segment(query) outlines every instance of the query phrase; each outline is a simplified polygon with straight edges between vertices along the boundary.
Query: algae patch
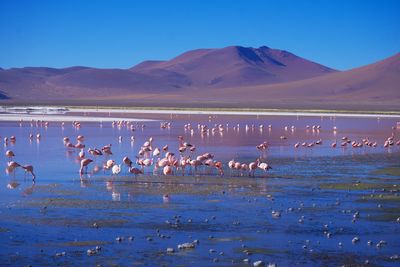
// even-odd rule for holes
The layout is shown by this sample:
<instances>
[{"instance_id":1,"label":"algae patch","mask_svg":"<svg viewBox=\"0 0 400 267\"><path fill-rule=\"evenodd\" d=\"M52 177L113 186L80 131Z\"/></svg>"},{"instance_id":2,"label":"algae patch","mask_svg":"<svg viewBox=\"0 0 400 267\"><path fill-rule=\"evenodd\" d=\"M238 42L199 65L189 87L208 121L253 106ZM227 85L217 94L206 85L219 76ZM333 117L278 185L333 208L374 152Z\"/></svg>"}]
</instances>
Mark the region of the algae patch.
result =
<instances>
[{"instance_id":1,"label":"algae patch","mask_svg":"<svg viewBox=\"0 0 400 267\"><path fill-rule=\"evenodd\" d=\"M382 175L386 175L399 177L400 179L400 167L386 167L388 168L379 169L373 172L373 174Z\"/></svg>"}]
</instances>

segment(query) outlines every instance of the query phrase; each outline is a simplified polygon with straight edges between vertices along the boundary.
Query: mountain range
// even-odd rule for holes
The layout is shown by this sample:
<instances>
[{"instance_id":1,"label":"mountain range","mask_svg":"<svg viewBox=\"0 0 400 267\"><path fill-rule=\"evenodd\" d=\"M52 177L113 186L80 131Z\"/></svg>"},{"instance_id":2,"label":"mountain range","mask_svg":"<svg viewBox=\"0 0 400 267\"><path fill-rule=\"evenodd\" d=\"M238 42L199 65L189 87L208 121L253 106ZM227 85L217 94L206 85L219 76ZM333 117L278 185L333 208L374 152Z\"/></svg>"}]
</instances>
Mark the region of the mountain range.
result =
<instances>
[{"instance_id":1,"label":"mountain range","mask_svg":"<svg viewBox=\"0 0 400 267\"><path fill-rule=\"evenodd\" d=\"M234 46L217 49L199 49L186 52L168 61L145 61L128 69L102 69L79 66L59 69L42 67L33 67L0 69L0 104L48 104L93 105L149 106L202 107L280 108L308 108L382 110L400 110L400 54L369 65L345 71L339 71L305 59L286 51L264 46L257 48Z\"/></svg>"}]
</instances>

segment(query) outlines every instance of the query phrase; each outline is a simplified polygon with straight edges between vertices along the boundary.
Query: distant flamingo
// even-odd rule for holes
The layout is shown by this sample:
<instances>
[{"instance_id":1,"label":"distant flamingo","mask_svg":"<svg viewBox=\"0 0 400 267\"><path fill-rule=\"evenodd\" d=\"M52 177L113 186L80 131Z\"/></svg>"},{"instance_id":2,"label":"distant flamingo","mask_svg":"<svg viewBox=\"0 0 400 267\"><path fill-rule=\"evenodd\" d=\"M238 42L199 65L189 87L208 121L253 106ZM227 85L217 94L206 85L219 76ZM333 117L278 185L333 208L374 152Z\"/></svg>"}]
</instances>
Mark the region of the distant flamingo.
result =
<instances>
[{"instance_id":1,"label":"distant flamingo","mask_svg":"<svg viewBox=\"0 0 400 267\"><path fill-rule=\"evenodd\" d=\"M95 156L99 156L103 155L102 151L99 149L95 149L97 148L93 149L89 148L88 151L91 155L97 157Z\"/></svg>"},{"instance_id":2,"label":"distant flamingo","mask_svg":"<svg viewBox=\"0 0 400 267\"><path fill-rule=\"evenodd\" d=\"M92 162L93 162L93 160L88 158L85 159L81 160L80 164L80 168L79 173L82 174L84 173L84 167L86 170L86 174L87 172L88 165Z\"/></svg>"},{"instance_id":3,"label":"distant flamingo","mask_svg":"<svg viewBox=\"0 0 400 267\"><path fill-rule=\"evenodd\" d=\"M258 165L258 169L259 168L264 171L265 175L266 174L268 170L272 169L273 168L266 163L262 162L260 163L259 161Z\"/></svg>"},{"instance_id":4,"label":"distant flamingo","mask_svg":"<svg viewBox=\"0 0 400 267\"><path fill-rule=\"evenodd\" d=\"M255 171L258 167L259 159L257 159L256 162L253 162L249 163L249 176L253 176L254 178L255 174Z\"/></svg>"},{"instance_id":5,"label":"distant flamingo","mask_svg":"<svg viewBox=\"0 0 400 267\"><path fill-rule=\"evenodd\" d=\"M81 150L78 155L78 158L81 159L85 158L85 152L82 150Z\"/></svg>"},{"instance_id":6,"label":"distant flamingo","mask_svg":"<svg viewBox=\"0 0 400 267\"><path fill-rule=\"evenodd\" d=\"M123 158L123 163L130 168L131 168L133 163L131 159L130 160L127 156Z\"/></svg>"},{"instance_id":7,"label":"distant flamingo","mask_svg":"<svg viewBox=\"0 0 400 267\"><path fill-rule=\"evenodd\" d=\"M166 165L163 169L163 174L166 175L171 175L172 173L172 167L168 165Z\"/></svg>"},{"instance_id":8,"label":"distant flamingo","mask_svg":"<svg viewBox=\"0 0 400 267\"><path fill-rule=\"evenodd\" d=\"M143 171L135 167L133 167L129 169L129 172L135 175L136 176L139 174L143 174Z\"/></svg>"},{"instance_id":9,"label":"distant flamingo","mask_svg":"<svg viewBox=\"0 0 400 267\"><path fill-rule=\"evenodd\" d=\"M119 165L115 164L115 166L114 164L112 168L111 171L112 169L112 174L114 175L118 175L121 171L121 165Z\"/></svg>"},{"instance_id":10,"label":"distant flamingo","mask_svg":"<svg viewBox=\"0 0 400 267\"><path fill-rule=\"evenodd\" d=\"M13 151L9 150L7 150L5 154L7 158L8 157L11 161L12 159L15 155Z\"/></svg>"},{"instance_id":11,"label":"distant flamingo","mask_svg":"<svg viewBox=\"0 0 400 267\"><path fill-rule=\"evenodd\" d=\"M34 181L36 177L33 171L33 166L31 165L22 165L24 166L20 166L25 170L26 173L30 173L32 176Z\"/></svg>"}]
</instances>

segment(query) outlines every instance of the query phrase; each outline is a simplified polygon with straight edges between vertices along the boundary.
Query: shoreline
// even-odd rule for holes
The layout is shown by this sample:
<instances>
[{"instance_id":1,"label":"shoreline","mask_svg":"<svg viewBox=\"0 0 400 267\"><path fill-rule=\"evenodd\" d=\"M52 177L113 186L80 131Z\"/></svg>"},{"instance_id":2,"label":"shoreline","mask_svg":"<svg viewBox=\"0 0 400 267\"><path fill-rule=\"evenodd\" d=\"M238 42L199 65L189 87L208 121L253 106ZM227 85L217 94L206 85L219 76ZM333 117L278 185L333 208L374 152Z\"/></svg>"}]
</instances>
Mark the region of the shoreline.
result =
<instances>
[{"instance_id":1,"label":"shoreline","mask_svg":"<svg viewBox=\"0 0 400 267\"><path fill-rule=\"evenodd\" d=\"M71 121L75 120L88 121L105 121L126 120L151 121L151 119L120 118L110 115L113 114L145 114L182 115L216 115L247 116L291 116L314 117L352 117L375 118L400 118L400 112L390 111L362 111L340 110L299 110L277 109L227 109L223 108L219 109L203 108L204 109L188 108L144 107L143 108L135 107L113 107L65 106L3 106L1 107L5 113L0 114L0 121L12 120L16 120L16 117L27 117L30 119L43 119L43 117L50 118L54 121ZM53 114L45 112L39 113L35 113L7 112L8 110L39 109L37 110L56 109L54 108L65 109L65 113L59 114ZM100 117L87 115L84 113L92 113L96 114L103 113L109 113L109 117ZM83 115L67 115L70 113L83 113Z\"/></svg>"},{"instance_id":2,"label":"shoreline","mask_svg":"<svg viewBox=\"0 0 400 267\"><path fill-rule=\"evenodd\" d=\"M363 113L349 112L343 113L339 112L317 111L281 111L277 110L261 111L239 110L229 110L187 109L183 110L179 109L153 109L115 108L92 108L70 107L68 112L95 113L105 113L144 114L173 114L177 115L181 114L186 115L229 115L238 116L242 115L249 116L303 116L318 117L322 116L327 117L363 117L378 118L382 117L393 118L400 118L400 114L374 113Z\"/></svg>"},{"instance_id":3,"label":"shoreline","mask_svg":"<svg viewBox=\"0 0 400 267\"><path fill-rule=\"evenodd\" d=\"M40 120L44 120L52 122L71 122L75 121L84 122L105 122L122 121L122 120L126 121L141 122L156 121L158 120L148 119L129 118L107 117L86 116L82 115L78 116L76 115L70 116L66 114L56 114L58 115L50 114L25 114L20 113L16 114L0 114L0 121L20 121L21 119L26 122L33 120L35 121Z\"/></svg>"}]
</instances>

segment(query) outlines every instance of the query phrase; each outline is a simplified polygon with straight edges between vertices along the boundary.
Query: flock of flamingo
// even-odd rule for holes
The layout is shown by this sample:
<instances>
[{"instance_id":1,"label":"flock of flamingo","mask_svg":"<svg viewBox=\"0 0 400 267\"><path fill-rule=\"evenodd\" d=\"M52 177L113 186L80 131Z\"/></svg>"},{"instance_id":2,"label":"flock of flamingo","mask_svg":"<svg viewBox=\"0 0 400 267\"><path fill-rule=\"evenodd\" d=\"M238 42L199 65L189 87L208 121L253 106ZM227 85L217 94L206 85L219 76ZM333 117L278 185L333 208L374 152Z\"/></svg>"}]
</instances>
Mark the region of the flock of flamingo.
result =
<instances>
[{"instance_id":1,"label":"flock of flamingo","mask_svg":"<svg viewBox=\"0 0 400 267\"><path fill-rule=\"evenodd\" d=\"M211 174L215 171L219 176L224 176L224 163L214 159L214 154L208 152L199 155L195 155L196 149L196 145L186 142L183 136L177 136L177 153L172 152L168 145L158 147L154 145L154 141L153 137L149 137L140 148L137 154L132 159L127 156L124 156L120 164L111 158L113 154L112 149L112 144L105 145L100 148L86 148L84 142L86 138L82 135L78 135L74 144L69 137L63 137L63 144L67 150L77 151L77 157L80 163L79 173L81 176L88 173L88 168L91 163L96 161L100 156L103 160L102 169L104 172L109 171L114 175L119 175L124 167L128 172L136 176L145 173L147 169L153 167L153 174L157 176L161 170L163 175L189 174L198 175L201 167L204 173ZM259 169L266 174L272 167L259 157L255 160L249 163L238 162L233 159L226 164L230 171L230 175L246 176L246 175L254 177L257 169ZM12 150L7 150L5 154L8 159L6 173L12 173L18 168L24 169L26 173L30 173L35 181L36 176L33 171L33 166L29 164L20 164L14 161L15 155ZM340 147L350 146L354 148L359 148L364 146L373 147L378 147L377 142L372 141L368 138L364 138L360 141L352 140L345 136L341 138ZM222 133L229 129L229 125L216 124L211 128L204 124L198 124L197 129L200 134L214 134L217 132ZM145 126L126 121L114 121L111 126L120 128L126 127L132 131L139 127L145 128ZM296 150L302 147L309 148L323 144L322 138L312 142L298 142L293 145ZM396 145L400 147L400 139L395 143L394 136L394 132L382 143L385 148ZM266 140L260 144L254 147L260 151L267 150L270 145ZM4 137L4 145L6 146L10 143L15 144L16 140L15 136ZM184 125L184 131L193 135L195 130L190 123ZM321 126L317 125L310 126L306 125L306 130L320 131ZM171 127L171 122L160 122L160 129L166 129ZM36 121L36 125L48 127L50 122L42 121ZM82 123L75 121L71 125L76 128L80 128ZM99 172L102 168L97 165L93 168L92 173ZM295 131L295 127L284 126L285 131ZM245 130L255 129L256 125L246 125ZM334 141L331 145L332 148L337 148L338 141ZM240 124L233 126L234 131L239 130ZM286 140L287 136L281 135L280 140ZM260 132L264 129L264 125L259 125ZM37 133L36 138L39 142L41 135ZM338 128L334 127L332 131L336 134ZM30 141L36 136L29 134ZM136 137L132 136L130 140L134 141ZM272 125L267 125L271 131ZM62 121L62 128L66 124ZM123 136L119 136L120 143ZM21 119L20 126L24 122ZM86 153L90 154L89 158ZM31 121L31 125L35 122Z\"/></svg>"}]
</instances>

